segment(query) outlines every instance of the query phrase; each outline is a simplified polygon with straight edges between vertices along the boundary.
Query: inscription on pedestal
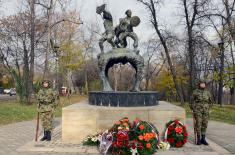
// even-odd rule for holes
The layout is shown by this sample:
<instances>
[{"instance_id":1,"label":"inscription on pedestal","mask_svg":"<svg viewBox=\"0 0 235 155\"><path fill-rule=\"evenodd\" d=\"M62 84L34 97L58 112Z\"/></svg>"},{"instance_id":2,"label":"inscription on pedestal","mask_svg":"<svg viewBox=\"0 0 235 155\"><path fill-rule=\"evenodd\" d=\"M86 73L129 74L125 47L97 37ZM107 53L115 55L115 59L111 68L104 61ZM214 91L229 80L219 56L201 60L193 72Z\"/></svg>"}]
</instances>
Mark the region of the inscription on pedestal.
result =
<instances>
[{"instance_id":1,"label":"inscription on pedestal","mask_svg":"<svg viewBox=\"0 0 235 155\"><path fill-rule=\"evenodd\" d=\"M132 92L126 91L110 92L94 91L90 91L89 94L89 104L99 106L104 106L123 107L130 107L149 106L153 106L158 105L158 92L154 91L150 91Z\"/></svg>"}]
</instances>

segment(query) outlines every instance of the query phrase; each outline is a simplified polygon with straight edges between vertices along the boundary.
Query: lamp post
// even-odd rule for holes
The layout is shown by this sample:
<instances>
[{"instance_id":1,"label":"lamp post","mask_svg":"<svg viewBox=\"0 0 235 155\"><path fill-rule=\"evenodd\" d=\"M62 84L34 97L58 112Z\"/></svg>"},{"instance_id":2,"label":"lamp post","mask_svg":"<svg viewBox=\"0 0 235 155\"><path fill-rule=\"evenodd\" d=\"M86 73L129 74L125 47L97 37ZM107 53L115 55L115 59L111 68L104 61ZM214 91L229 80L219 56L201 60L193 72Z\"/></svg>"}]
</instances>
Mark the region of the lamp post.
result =
<instances>
[{"instance_id":1,"label":"lamp post","mask_svg":"<svg viewBox=\"0 0 235 155\"><path fill-rule=\"evenodd\" d=\"M223 90L223 81L224 65L224 42L219 42L218 45L220 49L220 66L219 79L219 83L218 98L218 104L222 107Z\"/></svg>"},{"instance_id":2,"label":"lamp post","mask_svg":"<svg viewBox=\"0 0 235 155\"><path fill-rule=\"evenodd\" d=\"M58 80L58 63L59 55L58 51L60 47L56 44L54 45L53 46L53 51L55 54L56 60L55 58L56 62L56 81L55 88L59 93Z\"/></svg>"}]
</instances>

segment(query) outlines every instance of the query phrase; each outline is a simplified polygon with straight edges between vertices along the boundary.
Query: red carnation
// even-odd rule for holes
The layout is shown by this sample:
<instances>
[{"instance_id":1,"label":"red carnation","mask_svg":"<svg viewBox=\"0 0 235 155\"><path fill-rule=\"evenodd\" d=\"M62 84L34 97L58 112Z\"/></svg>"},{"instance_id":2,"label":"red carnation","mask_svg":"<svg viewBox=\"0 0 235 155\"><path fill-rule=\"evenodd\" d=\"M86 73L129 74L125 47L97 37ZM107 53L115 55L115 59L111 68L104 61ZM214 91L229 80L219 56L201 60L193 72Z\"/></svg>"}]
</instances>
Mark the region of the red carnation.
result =
<instances>
[{"instance_id":1,"label":"red carnation","mask_svg":"<svg viewBox=\"0 0 235 155\"><path fill-rule=\"evenodd\" d=\"M127 134L126 136L123 137L123 141L124 140L128 141L129 138Z\"/></svg>"},{"instance_id":2,"label":"red carnation","mask_svg":"<svg viewBox=\"0 0 235 155\"><path fill-rule=\"evenodd\" d=\"M122 147L123 146L123 142L122 141L118 141L117 144L118 147Z\"/></svg>"},{"instance_id":3,"label":"red carnation","mask_svg":"<svg viewBox=\"0 0 235 155\"><path fill-rule=\"evenodd\" d=\"M138 147L139 150L143 150L143 146L140 144Z\"/></svg>"},{"instance_id":4,"label":"red carnation","mask_svg":"<svg viewBox=\"0 0 235 155\"><path fill-rule=\"evenodd\" d=\"M184 134L184 137L188 137L188 133L186 131Z\"/></svg>"},{"instance_id":5,"label":"red carnation","mask_svg":"<svg viewBox=\"0 0 235 155\"><path fill-rule=\"evenodd\" d=\"M174 128L171 124L168 128L168 130L171 130L169 131L174 130Z\"/></svg>"},{"instance_id":6,"label":"red carnation","mask_svg":"<svg viewBox=\"0 0 235 155\"><path fill-rule=\"evenodd\" d=\"M134 121L134 123L135 125L139 123L140 121L139 117L138 119L137 117Z\"/></svg>"},{"instance_id":7,"label":"red carnation","mask_svg":"<svg viewBox=\"0 0 235 155\"><path fill-rule=\"evenodd\" d=\"M139 127L140 130L144 130L145 126L144 128L144 125L141 124Z\"/></svg>"},{"instance_id":8,"label":"red carnation","mask_svg":"<svg viewBox=\"0 0 235 155\"><path fill-rule=\"evenodd\" d=\"M176 120L174 121L177 126L179 123L179 122L180 121Z\"/></svg>"},{"instance_id":9,"label":"red carnation","mask_svg":"<svg viewBox=\"0 0 235 155\"><path fill-rule=\"evenodd\" d=\"M181 147L182 145L182 143L181 142L177 142L176 145L176 147Z\"/></svg>"},{"instance_id":10,"label":"red carnation","mask_svg":"<svg viewBox=\"0 0 235 155\"><path fill-rule=\"evenodd\" d=\"M182 129L180 126L178 126L175 128L175 132L178 134L181 134L183 130Z\"/></svg>"},{"instance_id":11,"label":"red carnation","mask_svg":"<svg viewBox=\"0 0 235 155\"><path fill-rule=\"evenodd\" d=\"M135 144L132 144L131 148L134 149L136 148Z\"/></svg>"},{"instance_id":12,"label":"red carnation","mask_svg":"<svg viewBox=\"0 0 235 155\"><path fill-rule=\"evenodd\" d=\"M167 140L170 144L174 143L174 138L168 138Z\"/></svg>"},{"instance_id":13,"label":"red carnation","mask_svg":"<svg viewBox=\"0 0 235 155\"><path fill-rule=\"evenodd\" d=\"M122 137L118 136L117 139L117 141L122 141L123 140Z\"/></svg>"},{"instance_id":14,"label":"red carnation","mask_svg":"<svg viewBox=\"0 0 235 155\"><path fill-rule=\"evenodd\" d=\"M117 146L117 142L113 142L112 146L113 144L113 147L116 147Z\"/></svg>"},{"instance_id":15,"label":"red carnation","mask_svg":"<svg viewBox=\"0 0 235 155\"><path fill-rule=\"evenodd\" d=\"M187 143L187 139L184 139L183 142L183 144Z\"/></svg>"},{"instance_id":16,"label":"red carnation","mask_svg":"<svg viewBox=\"0 0 235 155\"><path fill-rule=\"evenodd\" d=\"M170 135L171 133L171 131L169 129L167 132L167 135Z\"/></svg>"}]
</instances>

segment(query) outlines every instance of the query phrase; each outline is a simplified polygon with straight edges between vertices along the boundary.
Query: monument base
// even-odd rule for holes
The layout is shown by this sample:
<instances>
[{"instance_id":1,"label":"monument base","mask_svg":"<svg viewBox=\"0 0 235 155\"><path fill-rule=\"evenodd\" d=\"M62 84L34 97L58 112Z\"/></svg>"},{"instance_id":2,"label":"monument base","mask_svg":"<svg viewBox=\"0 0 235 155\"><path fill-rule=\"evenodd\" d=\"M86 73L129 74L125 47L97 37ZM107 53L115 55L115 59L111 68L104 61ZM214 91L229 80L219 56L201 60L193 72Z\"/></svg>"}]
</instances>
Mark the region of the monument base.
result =
<instances>
[{"instance_id":1,"label":"monument base","mask_svg":"<svg viewBox=\"0 0 235 155\"><path fill-rule=\"evenodd\" d=\"M137 117L143 120L153 123L161 134L164 131L165 125L169 120L178 118L185 124L185 111L183 108L176 106L164 101L159 101L159 105L155 106L135 107L115 107L99 106L89 105L87 101L83 101L66 107L62 108L62 141L66 143L72 143L77 144L81 143L84 138L88 135L100 130L106 130L112 127L115 122L124 117L128 117L132 121Z\"/></svg>"},{"instance_id":2,"label":"monument base","mask_svg":"<svg viewBox=\"0 0 235 155\"><path fill-rule=\"evenodd\" d=\"M104 106L123 107L135 107L150 106L154 106L158 104L158 92L156 91L141 91L137 92L127 91L90 91L88 97L89 95L89 104L99 106Z\"/></svg>"}]
</instances>

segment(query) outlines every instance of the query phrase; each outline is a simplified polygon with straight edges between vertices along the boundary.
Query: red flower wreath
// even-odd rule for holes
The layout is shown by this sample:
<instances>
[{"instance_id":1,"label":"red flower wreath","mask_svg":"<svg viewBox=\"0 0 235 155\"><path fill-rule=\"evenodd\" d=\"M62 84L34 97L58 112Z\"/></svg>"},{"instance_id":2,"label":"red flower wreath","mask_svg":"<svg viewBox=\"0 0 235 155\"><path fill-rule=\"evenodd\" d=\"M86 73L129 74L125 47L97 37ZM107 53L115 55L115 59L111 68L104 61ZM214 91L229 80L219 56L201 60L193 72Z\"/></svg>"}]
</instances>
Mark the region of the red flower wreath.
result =
<instances>
[{"instance_id":1,"label":"red flower wreath","mask_svg":"<svg viewBox=\"0 0 235 155\"><path fill-rule=\"evenodd\" d=\"M188 133L186 127L183 123L178 120L173 120L175 121L170 121L166 124L165 137L164 137L166 142L167 140L171 146L174 147L182 147L186 142L187 144Z\"/></svg>"}]
</instances>

